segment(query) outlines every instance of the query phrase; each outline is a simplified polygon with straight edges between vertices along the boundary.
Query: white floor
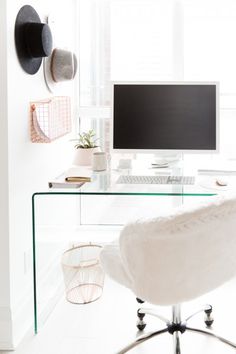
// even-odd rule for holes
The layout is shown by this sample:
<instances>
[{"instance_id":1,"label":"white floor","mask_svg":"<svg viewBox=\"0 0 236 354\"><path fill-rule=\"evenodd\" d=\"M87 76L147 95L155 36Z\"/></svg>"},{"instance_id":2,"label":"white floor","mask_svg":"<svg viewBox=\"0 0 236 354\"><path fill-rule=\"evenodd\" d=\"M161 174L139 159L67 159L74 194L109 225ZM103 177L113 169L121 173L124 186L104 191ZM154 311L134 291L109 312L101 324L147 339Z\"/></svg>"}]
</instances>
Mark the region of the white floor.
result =
<instances>
[{"instance_id":1,"label":"white floor","mask_svg":"<svg viewBox=\"0 0 236 354\"><path fill-rule=\"evenodd\" d=\"M128 290L106 278L103 294L99 301L86 305L73 305L62 299L39 332L35 337L31 332L14 353L17 354L112 354L134 339L137 333L135 325L136 323L136 311L138 307L133 294ZM214 312L215 322L213 328L215 332L225 336L229 339L236 342L236 328L235 324L236 312L236 280L233 280L216 291L183 306L183 318L205 303L210 302L214 307ZM236 353L236 349L233 349L218 341L208 337L193 333L186 333L181 336L181 342L182 354L197 354L201 353L208 354L219 353L223 354ZM172 353L172 336L168 334L164 334L134 349L129 353L150 354L159 353L163 354ZM146 319L148 323L145 333L154 329L160 329L162 325L161 321L149 317ZM201 314L191 321L188 325L204 328L203 321L203 315ZM160 308L160 313L169 318L170 308ZM6 354L6 352L1 352L1 354Z\"/></svg>"}]
</instances>

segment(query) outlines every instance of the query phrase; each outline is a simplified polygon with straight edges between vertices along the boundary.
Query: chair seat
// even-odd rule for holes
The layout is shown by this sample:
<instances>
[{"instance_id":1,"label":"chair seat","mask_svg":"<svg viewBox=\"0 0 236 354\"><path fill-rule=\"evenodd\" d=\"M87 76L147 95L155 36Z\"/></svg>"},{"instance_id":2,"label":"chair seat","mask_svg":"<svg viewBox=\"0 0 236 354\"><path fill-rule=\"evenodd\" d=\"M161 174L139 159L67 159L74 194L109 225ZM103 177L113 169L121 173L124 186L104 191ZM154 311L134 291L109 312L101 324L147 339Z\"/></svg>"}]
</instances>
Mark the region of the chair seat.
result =
<instances>
[{"instance_id":1,"label":"chair seat","mask_svg":"<svg viewBox=\"0 0 236 354\"><path fill-rule=\"evenodd\" d=\"M188 209L184 207L176 210L173 214L160 218L139 220L125 226L120 235L119 243L106 246L101 253L101 261L106 273L116 281L132 290L137 297L156 305L172 305L191 300L216 288L236 275L236 218L236 198L221 198L213 202Z\"/></svg>"},{"instance_id":2,"label":"chair seat","mask_svg":"<svg viewBox=\"0 0 236 354\"><path fill-rule=\"evenodd\" d=\"M101 263L107 274L114 280L128 288L132 288L132 282L127 273L123 265L121 257L118 241L111 244L105 246L102 250L100 256Z\"/></svg>"}]
</instances>

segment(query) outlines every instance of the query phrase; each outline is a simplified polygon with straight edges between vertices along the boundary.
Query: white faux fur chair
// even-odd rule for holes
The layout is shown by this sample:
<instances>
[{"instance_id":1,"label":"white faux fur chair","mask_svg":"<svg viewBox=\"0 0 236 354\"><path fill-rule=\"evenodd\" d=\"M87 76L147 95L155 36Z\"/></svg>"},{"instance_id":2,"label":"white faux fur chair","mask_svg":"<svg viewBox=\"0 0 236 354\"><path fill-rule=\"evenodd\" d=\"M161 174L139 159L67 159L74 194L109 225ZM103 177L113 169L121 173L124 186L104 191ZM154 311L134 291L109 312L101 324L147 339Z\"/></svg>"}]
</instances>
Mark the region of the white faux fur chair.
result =
<instances>
[{"instance_id":1,"label":"white faux fur chair","mask_svg":"<svg viewBox=\"0 0 236 354\"><path fill-rule=\"evenodd\" d=\"M193 315L188 317L186 321L181 320L180 304L184 302L195 298L216 288L236 275L236 198L226 199L220 198L209 204L189 210L182 208L170 215L149 220L140 220L125 226L120 235L119 244L106 245L101 253L101 261L104 268L110 277L133 291L137 298L147 301L155 305L172 305L172 317L170 321L154 313L149 309L138 309L138 327L141 331L146 325L143 320L145 314L154 315L166 323L165 328L161 330L140 337L134 342L117 353L121 354L125 353L145 341L157 335L168 332L174 336L174 353L180 353L179 332L183 333L187 330L194 331L214 337L235 348L236 344L214 334L209 330L194 329L188 326L187 322ZM198 312L205 311L206 315L205 323L209 328L213 321L211 315L212 307L208 305Z\"/></svg>"}]
</instances>

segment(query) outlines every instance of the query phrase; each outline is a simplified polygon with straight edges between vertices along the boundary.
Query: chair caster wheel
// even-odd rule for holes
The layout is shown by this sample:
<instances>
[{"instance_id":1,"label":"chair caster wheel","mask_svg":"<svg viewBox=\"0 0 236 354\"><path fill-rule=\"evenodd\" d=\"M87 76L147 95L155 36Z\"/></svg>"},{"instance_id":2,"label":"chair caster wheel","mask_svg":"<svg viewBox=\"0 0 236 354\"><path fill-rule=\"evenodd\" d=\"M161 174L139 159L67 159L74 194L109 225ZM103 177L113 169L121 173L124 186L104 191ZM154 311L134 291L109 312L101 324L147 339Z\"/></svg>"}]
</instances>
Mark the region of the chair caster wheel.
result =
<instances>
[{"instance_id":1,"label":"chair caster wheel","mask_svg":"<svg viewBox=\"0 0 236 354\"><path fill-rule=\"evenodd\" d=\"M212 307L211 305L207 305L207 307L205 311L204 311L206 315L205 314L205 318L204 321L207 327L211 327L214 321L213 317L211 315L212 311Z\"/></svg>"},{"instance_id":2,"label":"chair caster wheel","mask_svg":"<svg viewBox=\"0 0 236 354\"><path fill-rule=\"evenodd\" d=\"M145 314L141 313L139 313L139 310L141 309L137 310L137 314L138 318L137 325L136 325L139 331L143 331L146 326L146 324L143 320L145 316Z\"/></svg>"},{"instance_id":3,"label":"chair caster wheel","mask_svg":"<svg viewBox=\"0 0 236 354\"><path fill-rule=\"evenodd\" d=\"M136 301L141 304L145 302L146 301L141 300L143 299L137 298L136 297Z\"/></svg>"},{"instance_id":4,"label":"chair caster wheel","mask_svg":"<svg viewBox=\"0 0 236 354\"><path fill-rule=\"evenodd\" d=\"M147 324L142 321L139 321L137 325L137 327L139 331L143 331L145 329L146 325Z\"/></svg>"},{"instance_id":5,"label":"chair caster wheel","mask_svg":"<svg viewBox=\"0 0 236 354\"><path fill-rule=\"evenodd\" d=\"M214 321L213 319L211 320L206 320L204 321L207 327L211 327Z\"/></svg>"}]
</instances>

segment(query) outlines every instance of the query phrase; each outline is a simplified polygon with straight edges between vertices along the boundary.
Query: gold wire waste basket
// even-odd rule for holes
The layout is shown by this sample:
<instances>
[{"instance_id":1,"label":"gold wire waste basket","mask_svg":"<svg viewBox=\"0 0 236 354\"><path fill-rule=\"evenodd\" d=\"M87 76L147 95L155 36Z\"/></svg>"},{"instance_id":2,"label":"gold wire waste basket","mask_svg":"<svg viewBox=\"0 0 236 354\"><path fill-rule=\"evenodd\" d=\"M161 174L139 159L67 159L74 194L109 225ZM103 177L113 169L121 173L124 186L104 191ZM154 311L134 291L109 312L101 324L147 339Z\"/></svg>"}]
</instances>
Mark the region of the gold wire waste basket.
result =
<instances>
[{"instance_id":1,"label":"gold wire waste basket","mask_svg":"<svg viewBox=\"0 0 236 354\"><path fill-rule=\"evenodd\" d=\"M93 244L89 244L87 245L80 245L67 250L63 253L61 261L65 285L66 299L70 302L74 304L84 304L92 302L98 299L102 295L104 280L104 272L100 263L99 256L102 246Z\"/></svg>"}]
</instances>

